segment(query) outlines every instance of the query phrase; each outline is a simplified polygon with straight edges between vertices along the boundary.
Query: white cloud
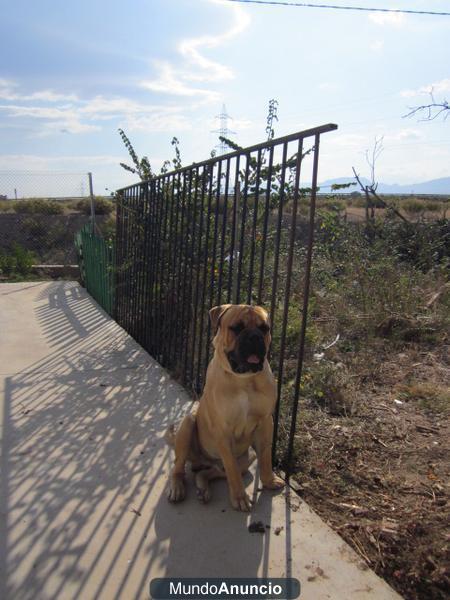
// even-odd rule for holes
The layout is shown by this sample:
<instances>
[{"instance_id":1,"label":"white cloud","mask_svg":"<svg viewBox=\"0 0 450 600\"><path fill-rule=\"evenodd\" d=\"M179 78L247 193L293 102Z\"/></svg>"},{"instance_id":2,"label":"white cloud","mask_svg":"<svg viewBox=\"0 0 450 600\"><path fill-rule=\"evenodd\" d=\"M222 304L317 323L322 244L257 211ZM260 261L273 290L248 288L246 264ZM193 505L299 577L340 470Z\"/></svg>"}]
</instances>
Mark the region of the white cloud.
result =
<instances>
[{"instance_id":1,"label":"white cloud","mask_svg":"<svg viewBox=\"0 0 450 600\"><path fill-rule=\"evenodd\" d=\"M378 12L369 14L369 19L378 25L383 25L399 27L403 26L406 22L405 14L401 13L385 13Z\"/></svg>"},{"instance_id":2,"label":"white cloud","mask_svg":"<svg viewBox=\"0 0 450 600\"><path fill-rule=\"evenodd\" d=\"M159 73L158 79L150 80L145 80L141 82L141 86L152 91L174 95L192 97L199 96L208 101L217 101L219 97L217 92L210 90L193 87L185 84L182 80L189 78L180 70L175 70L168 62L155 61L155 65Z\"/></svg>"},{"instance_id":3,"label":"white cloud","mask_svg":"<svg viewBox=\"0 0 450 600\"><path fill-rule=\"evenodd\" d=\"M255 124L254 122L248 119L232 119L231 124L231 128L240 131L252 128Z\"/></svg>"},{"instance_id":4,"label":"white cloud","mask_svg":"<svg viewBox=\"0 0 450 600\"><path fill-rule=\"evenodd\" d=\"M203 69L207 73L199 74L191 74L190 79L200 81L214 81L230 79L234 77L232 70L228 67L205 57L200 51L201 47L208 48L214 48L222 45L234 37L239 35L247 28L250 23L250 16L240 6L227 3L220 0L211 0L215 4L225 6L233 12L234 21L231 27L223 33L215 36L207 35L189 39L182 41L179 45L179 50L181 54L191 61L194 65Z\"/></svg>"},{"instance_id":5,"label":"white cloud","mask_svg":"<svg viewBox=\"0 0 450 600\"><path fill-rule=\"evenodd\" d=\"M140 115L151 114L157 112L173 113L179 110L178 106L157 105L140 103L125 97L112 97L110 98L100 95L87 101L83 101L83 105L79 109L79 113L85 115L90 118L100 120L116 118L125 115Z\"/></svg>"},{"instance_id":6,"label":"white cloud","mask_svg":"<svg viewBox=\"0 0 450 600\"><path fill-rule=\"evenodd\" d=\"M323 82L318 85L319 89L325 92L334 92L338 90L340 86L337 83L333 82Z\"/></svg>"},{"instance_id":7,"label":"white cloud","mask_svg":"<svg viewBox=\"0 0 450 600\"><path fill-rule=\"evenodd\" d=\"M427 96L431 93L441 95L450 92L450 77L421 87L415 90L404 90L399 93L403 97L414 97L426 94Z\"/></svg>"},{"instance_id":8,"label":"white cloud","mask_svg":"<svg viewBox=\"0 0 450 600\"><path fill-rule=\"evenodd\" d=\"M68 107L48 107L17 105L0 105L0 111L13 118L25 118L40 119L45 121L37 134L39 136L44 136L59 132L60 133L68 133L77 134L95 131L101 129L98 125L81 122L80 117L77 112L72 106Z\"/></svg>"},{"instance_id":9,"label":"white cloud","mask_svg":"<svg viewBox=\"0 0 450 600\"><path fill-rule=\"evenodd\" d=\"M47 102L57 102L61 101L74 102L78 100L78 97L74 94L62 94L56 93L51 90L44 90L39 92L36 92L28 96L23 96L22 99L27 100L39 100Z\"/></svg>"},{"instance_id":10,"label":"white cloud","mask_svg":"<svg viewBox=\"0 0 450 600\"><path fill-rule=\"evenodd\" d=\"M76 102L56 105L50 102L50 98L66 98L65 94L53 94L47 96L47 105L29 104L27 100L44 94L40 93L26 95L18 93L13 96L20 98L22 102L0 104L0 114L6 115L10 121L14 119L21 127L30 119L40 123L37 130L35 126L31 126L31 135L40 137L60 133L81 134L101 130L101 121L112 120L119 121L123 128L133 131L166 131L171 132L192 129L189 120L185 113L193 107L188 105L176 106L145 104L123 97L107 97L99 95L87 100L81 100L77 98ZM9 122L5 121L2 125L15 126Z\"/></svg>"},{"instance_id":11,"label":"white cloud","mask_svg":"<svg viewBox=\"0 0 450 600\"><path fill-rule=\"evenodd\" d=\"M35 92L31 94L24 94L17 92L18 84L10 80L0 79L0 99L7 101L39 101L51 103L63 101L74 102L78 100L77 96L74 94L65 94L57 93L51 90L43 90Z\"/></svg>"},{"instance_id":12,"label":"white cloud","mask_svg":"<svg viewBox=\"0 0 450 600\"><path fill-rule=\"evenodd\" d=\"M101 130L101 127L97 125L82 123L76 118L72 119L67 119L59 121L47 123L38 135L42 137L58 133L81 134Z\"/></svg>"},{"instance_id":13,"label":"white cloud","mask_svg":"<svg viewBox=\"0 0 450 600\"><path fill-rule=\"evenodd\" d=\"M384 40L378 39L380 40L375 40L369 44L369 48L373 51L375 52L379 52L383 50L384 46Z\"/></svg>"},{"instance_id":14,"label":"white cloud","mask_svg":"<svg viewBox=\"0 0 450 600\"><path fill-rule=\"evenodd\" d=\"M146 116L138 115L129 115L123 124L122 127L128 131L161 132L175 132L186 131L192 129L192 125L190 121L186 116L180 114L154 113L156 114Z\"/></svg>"},{"instance_id":15,"label":"white cloud","mask_svg":"<svg viewBox=\"0 0 450 600\"><path fill-rule=\"evenodd\" d=\"M364 135L353 133L345 133L343 134L339 133L336 135L331 137L327 142L327 146L335 145L340 147L344 147L354 149L358 149L364 146L365 143L367 143L367 137Z\"/></svg>"},{"instance_id":16,"label":"white cloud","mask_svg":"<svg viewBox=\"0 0 450 600\"><path fill-rule=\"evenodd\" d=\"M418 140L423 138L423 134L420 130L412 128L405 128L395 132L393 132L384 136L384 141L389 142L393 141L398 142L413 140Z\"/></svg>"},{"instance_id":17,"label":"white cloud","mask_svg":"<svg viewBox=\"0 0 450 600\"><path fill-rule=\"evenodd\" d=\"M206 35L182 40L178 45L179 52L187 64L175 68L171 63L159 61L153 61L158 74L156 78L151 80L145 80L141 82L141 86L152 91L172 95L192 97L199 97L209 102L218 102L219 94L213 90L196 87L193 83L209 82L210 83L232 79L234 74L231 68L205 56L203 50L215 48L224 44L233 38L241 34L248 26L250 22L250 17L240 6L231 4L222 0L208 0L212 3L226 7L233 14L233 23L228 29L217 35Z\"/></svg>"},{"instance_id":18,"label":"white cloud","mask_svg":"<svg viewBox=\"0 0 450 600\"><path fill-rule=\"evenodd\" d=\"M0 170L17 170L27 164L27 171L38 171L66 169L80 169L88 170L88 166L101 166L116 165L123 160L123 156L107 155L90 155L68 156L47 156L28 154L0 154Z\"/></svg>"}]
</instances>

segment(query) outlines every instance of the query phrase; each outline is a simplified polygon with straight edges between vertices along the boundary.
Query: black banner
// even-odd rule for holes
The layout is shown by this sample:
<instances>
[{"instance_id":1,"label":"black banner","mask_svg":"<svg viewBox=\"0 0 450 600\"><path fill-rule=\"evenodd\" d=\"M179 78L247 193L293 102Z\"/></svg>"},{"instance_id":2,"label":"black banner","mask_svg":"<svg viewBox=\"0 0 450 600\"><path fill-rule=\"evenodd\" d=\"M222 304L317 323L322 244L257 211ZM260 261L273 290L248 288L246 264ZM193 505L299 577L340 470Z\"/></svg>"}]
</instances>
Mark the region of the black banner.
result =
<instances>
[{"instance_id":1,"label":"black banner","mask_svg":"<svg viewBox=\"0 0 450 600\"><path fill-rule=\"evenodd\" d=\"M267 599L294 600L300 596L300 582L294 578L155 578L150 583L150 595L153 600L186 600L213 599L246 600Z\"/></svg>"}]
</instances>

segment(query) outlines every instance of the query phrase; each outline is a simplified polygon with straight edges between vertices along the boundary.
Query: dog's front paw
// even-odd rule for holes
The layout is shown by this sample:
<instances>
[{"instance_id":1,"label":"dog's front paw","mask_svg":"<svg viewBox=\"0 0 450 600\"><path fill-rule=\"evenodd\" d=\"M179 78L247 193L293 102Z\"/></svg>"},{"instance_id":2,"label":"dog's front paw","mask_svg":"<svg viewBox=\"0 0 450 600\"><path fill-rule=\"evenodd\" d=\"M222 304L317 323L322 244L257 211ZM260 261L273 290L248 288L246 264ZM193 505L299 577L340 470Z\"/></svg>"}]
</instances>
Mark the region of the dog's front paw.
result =
<instances>
[{"instance_id":1,"label":"dog's front paw","mask_svg":"<svg viewBox=\"0 0 450 600\"><path fill-rule=\"evenodd\" d=\"M273 473L271 478L267 480L262 482L265 489L277 490L282 488L285 486L285 482L279 477L274 474Z\"/></svg>"},{"instance_id":2,"label":"dog's front paw","mask_svg":"<svg viewBox=\"0 0 450 600\"><path fill-rule=\"evenodd\" d=\"M197 497L200 502L205 504L209 502L211 498L211 494L210 489L209 482L207 478L201 470L195 475L195 483L196 487Z\"/></svg>"},{"instance_id":3,"label":"dog's front paw","mask_svg":"<svg viewBox=\"0 0 450 600\"><path fill-rule=\"evenodd\" d=\"M167 495L169 501L175 503L184 500L186 492L185 491L185 487L184 480L183 476L179 475L171 475L169 482L169 487Z\"/></svg>"},{"instance_id":4,"label":"dog's front paw","mask_svg":"<svg viewBox=\"0 0 450 600\"><path fill-rule=\"evenodd\" d=\"M234 509L244 512L250 512L252 505L250 498L245 491L243 491L237 494L231 494L230 497L231 503Z\"/></svg>"},{"instance_id":5,"label":"dog's front paw","mask_svg":"<svg viewBox=\"0 0 450 600\"><path fill-rule=\"evenodd\" d=\"M209 502L211 498L211 494L209 488L204 489L202 488L197 488L196 492L197 494L197 498L201 503L205 504Z\"/></svg>"}]
</instances>

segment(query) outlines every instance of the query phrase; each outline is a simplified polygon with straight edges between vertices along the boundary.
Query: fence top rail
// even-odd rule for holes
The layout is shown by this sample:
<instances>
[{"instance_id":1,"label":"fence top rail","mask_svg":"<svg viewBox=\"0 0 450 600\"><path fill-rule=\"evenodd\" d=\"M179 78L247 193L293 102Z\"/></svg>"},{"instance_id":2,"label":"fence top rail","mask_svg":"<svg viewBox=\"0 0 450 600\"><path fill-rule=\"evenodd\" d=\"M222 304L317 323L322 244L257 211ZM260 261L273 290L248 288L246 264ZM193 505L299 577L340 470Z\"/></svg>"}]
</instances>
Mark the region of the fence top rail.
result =
<instances>
[{"instance_id":1,"label":"fence top rail","mask_svg":"<svg viewBox=\"0 0 450 600\"><path fill-rule=\"evenodd\" d=\"M336 130L339 125L330 123L324 125L265 141L249 147L240 149L223 155L213 157L209 159L196 163L165 173L156 176L149 180L143 181L118 189L116 193L120 193L126 190L145 183L149 181L153 182L177 174L190 170L195 169L219 162L231 159L237 156L246 155L262 149L268 149L277 145L322 134L328 132Z\"/></svg>"}]
</instances>

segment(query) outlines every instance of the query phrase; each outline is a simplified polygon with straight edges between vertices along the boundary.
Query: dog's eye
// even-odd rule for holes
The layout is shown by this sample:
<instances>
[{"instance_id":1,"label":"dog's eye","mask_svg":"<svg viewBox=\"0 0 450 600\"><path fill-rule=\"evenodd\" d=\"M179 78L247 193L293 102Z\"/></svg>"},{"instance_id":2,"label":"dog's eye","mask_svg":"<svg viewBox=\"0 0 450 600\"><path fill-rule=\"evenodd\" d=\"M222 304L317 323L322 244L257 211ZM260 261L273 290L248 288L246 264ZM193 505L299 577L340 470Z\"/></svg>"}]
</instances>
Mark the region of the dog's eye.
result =
<instances>
[{"instance_id":1,"label":"dog's eye","mask_svg":"<svg viewBox=\"0 0 450 600\"><path fill-rule=\"evenodd\" d=\"M244 327L243 323L239 323L232 326L230 326L230 330L237 335L238 335L243 331Z\"/></svg>"},{"instance_id":2,"label":"dog's eye","mask_svg":"<svg viewBox=\"0 0 450 600\"><path fill-rule=\"evenodd\" d=\"M268 324L264 323L258 327L263 334L267 334L270 330L270 328Z\"/></svg>"}]
</instances>

